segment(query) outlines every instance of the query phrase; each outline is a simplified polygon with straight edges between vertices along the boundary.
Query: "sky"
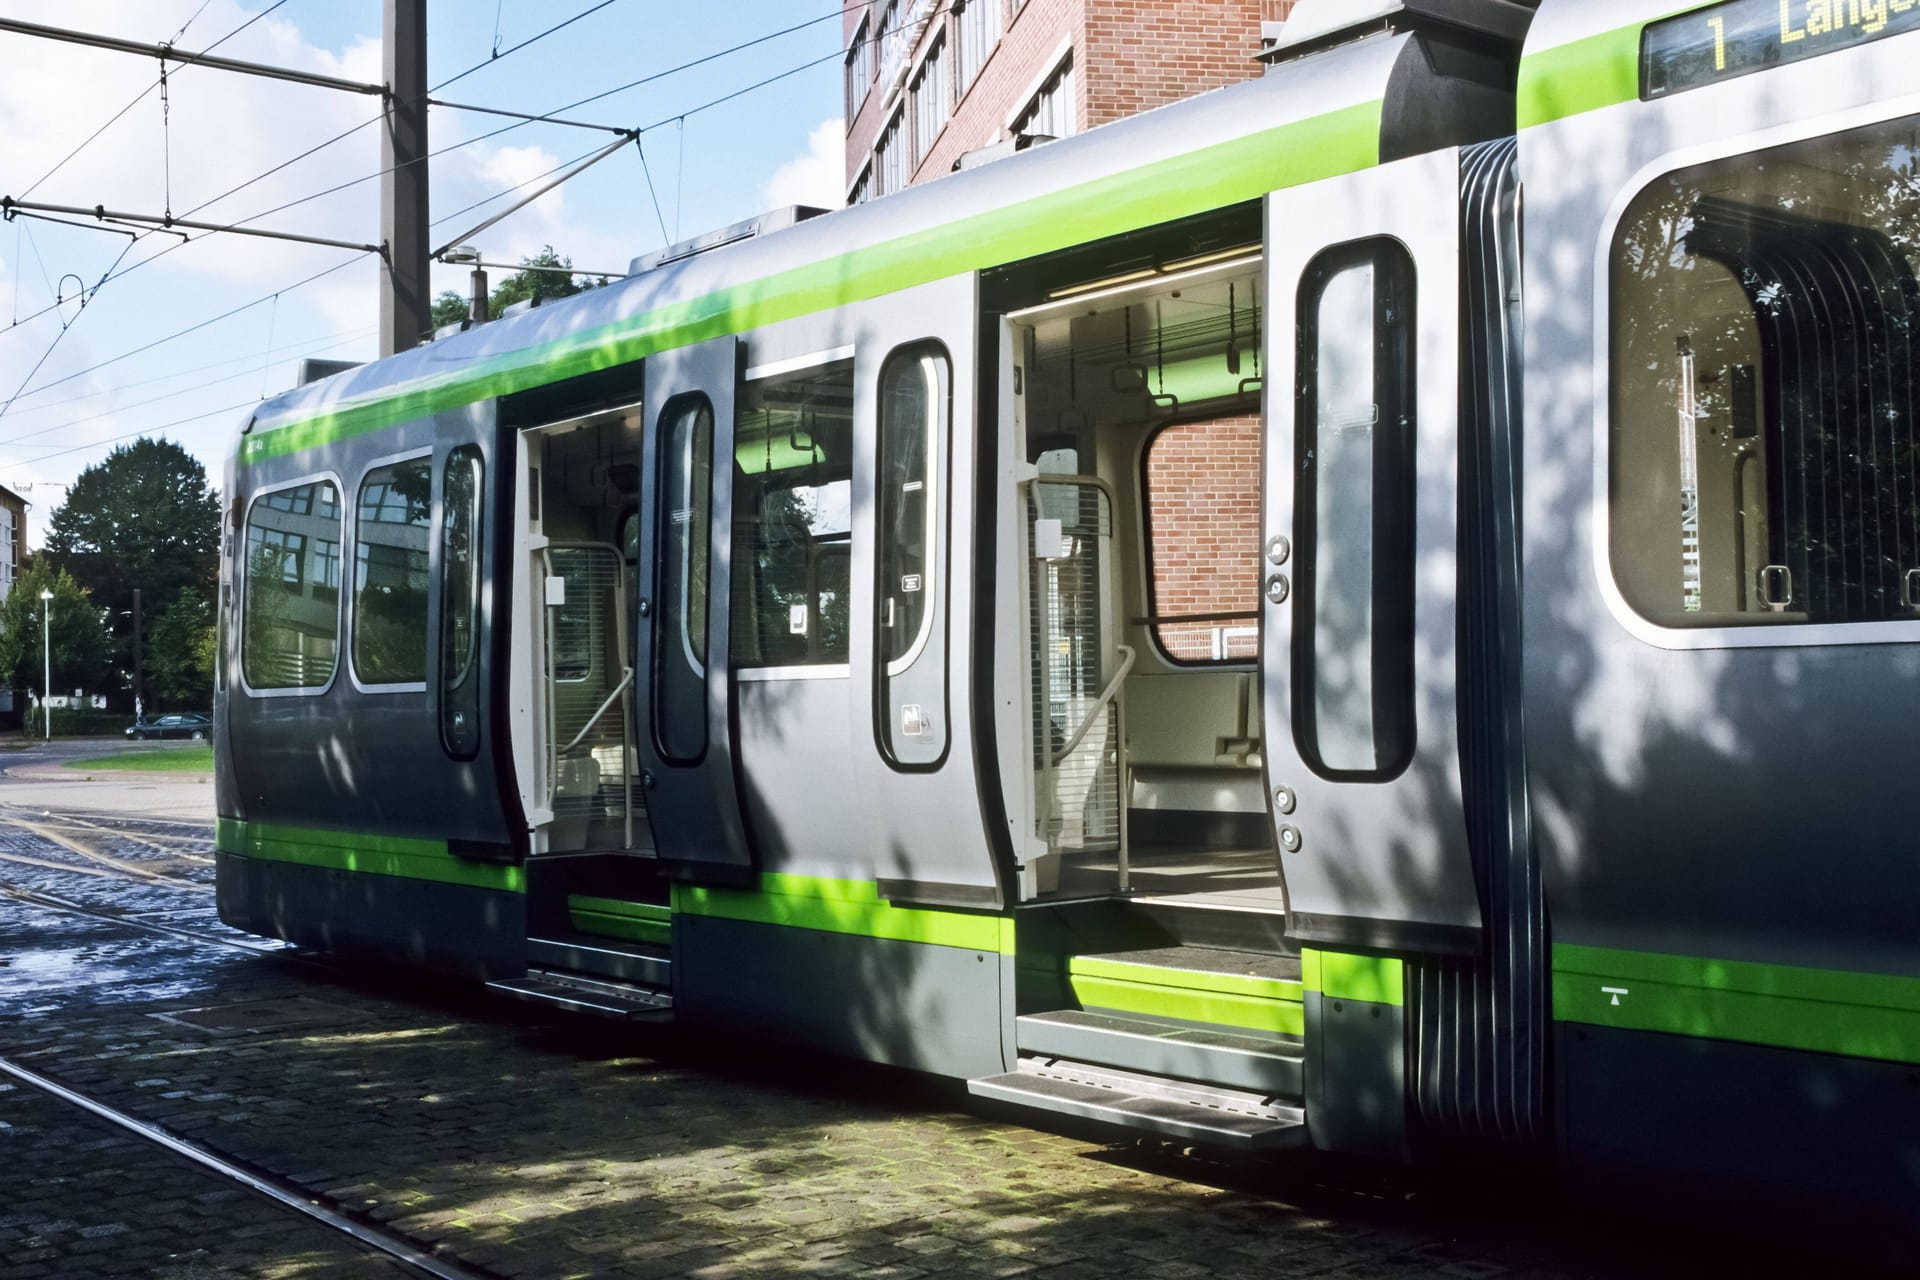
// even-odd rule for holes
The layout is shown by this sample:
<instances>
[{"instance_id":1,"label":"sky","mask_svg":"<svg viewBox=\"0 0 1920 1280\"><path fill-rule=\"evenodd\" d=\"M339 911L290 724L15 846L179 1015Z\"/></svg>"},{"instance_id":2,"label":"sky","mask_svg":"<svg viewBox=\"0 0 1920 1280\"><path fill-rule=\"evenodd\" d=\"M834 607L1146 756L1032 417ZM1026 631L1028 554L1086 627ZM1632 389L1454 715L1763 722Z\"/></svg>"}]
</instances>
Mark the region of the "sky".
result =
<instances>
[{"instance_id":1,"label":"sky","mask_svg":"<svg viewBox=\"0 0 1920 1280\"><path fill-rule=\"evenodd\" d=\"M519 51L513 47L600 0L428 0L428 82L436 86L476 66L435 97L540 114L789 27L809 26L564 113L590 123L641 128L645 160L629 146L472 240L488 261L516 263L549 244L579 267L621 272L635 254L790 203L838 204L842 198L841 0L617 0ZM196 454L218 485L225 457L252 405L293 385L301 357L365 360L377 355L377 259L353 251L226 234L140 236L19 218L0 226L0 482L28 500L29 545L36 545L75 476L134 435L166 436ZM164 105L156 88L110 125L108 121L160 78L158 60L0 32L0 194L56 204L231 222L361 243L378 243L378 99L197 67L171 68ZM372 83L382 80L380 0L375 0L0 0L0 16L198 51L271 9L218 48L218 54ZM462 213L462 207L499 194L605 145L610 135L548 124L521 124L494 116L435 108L428 123L431 148L460 146L429 162L434 247L511 203L511 195ZM432 289L467 291L467 267L435 267ZM240 190L233 189L358 124L359 131ZM795 73L706 111L695 108L789 70Z\"/></svg>"}]
</instances>

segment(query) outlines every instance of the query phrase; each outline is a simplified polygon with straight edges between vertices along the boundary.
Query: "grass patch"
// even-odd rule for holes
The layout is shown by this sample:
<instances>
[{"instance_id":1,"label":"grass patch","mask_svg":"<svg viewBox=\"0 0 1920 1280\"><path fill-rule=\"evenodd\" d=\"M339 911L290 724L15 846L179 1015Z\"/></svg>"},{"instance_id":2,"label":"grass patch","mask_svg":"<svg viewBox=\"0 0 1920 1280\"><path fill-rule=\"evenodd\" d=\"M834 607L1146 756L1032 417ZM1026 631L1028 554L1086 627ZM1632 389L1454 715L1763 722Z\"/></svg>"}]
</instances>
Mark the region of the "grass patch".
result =
<instances>
[{"instance_id":1,"label":"grass patch","mask_svg":"<svg viewBox=\"0 0 1920 1280\"><path fill-rule=\"evenodd\" d=\"M211 772L214 767L213 748L209 743L173 748L150 748L67 762L66 768L90 771L202 772Z\"/></svg>"}]
</instances>

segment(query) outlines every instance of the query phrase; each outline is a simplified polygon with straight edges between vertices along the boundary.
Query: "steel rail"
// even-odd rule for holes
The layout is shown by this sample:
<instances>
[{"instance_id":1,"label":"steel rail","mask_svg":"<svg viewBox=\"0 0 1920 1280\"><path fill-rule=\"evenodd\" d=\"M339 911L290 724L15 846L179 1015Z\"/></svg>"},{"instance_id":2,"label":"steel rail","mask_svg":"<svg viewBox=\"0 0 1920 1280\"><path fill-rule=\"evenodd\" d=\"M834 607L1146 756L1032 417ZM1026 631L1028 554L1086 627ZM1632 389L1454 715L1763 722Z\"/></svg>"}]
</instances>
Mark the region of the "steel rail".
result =
<instances>
[{"instance_id":1,"label":"steel rail","mask_svg":"<svg viewBox=\"0 0 1920 1280\"><path fill-rule=\"evenodd\" d=\"M398 1232L363 1221L299 1190L297 1185L249 1167L201 1143L173 1133L159 1125L134 1117L0 1056L0 1073L230 1180L261 1197L295 1211L349 1237L371 1250L435 1280L498 1280L498 1274L433 1255Z\"/></svg>"}]
</instances>

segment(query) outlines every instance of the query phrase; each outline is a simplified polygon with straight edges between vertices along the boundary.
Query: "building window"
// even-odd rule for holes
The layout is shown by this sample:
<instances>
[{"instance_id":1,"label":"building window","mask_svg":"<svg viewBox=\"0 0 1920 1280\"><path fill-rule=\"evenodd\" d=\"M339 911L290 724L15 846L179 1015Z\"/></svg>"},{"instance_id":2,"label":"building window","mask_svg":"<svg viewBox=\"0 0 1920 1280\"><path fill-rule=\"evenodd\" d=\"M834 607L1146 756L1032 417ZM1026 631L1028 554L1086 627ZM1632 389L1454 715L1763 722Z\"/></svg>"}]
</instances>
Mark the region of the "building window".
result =
<instances>
[{"instance_id":1,"label":"building window","mask_svg":"<svg viewBox=\"0 0 1920 1280\"><path fill-rule=\"evenodd\" d=\"M846 104L846 121L850 128L871 88L873 63L871 55L867 49L870 27L868 20L863 18L850 45L845 64Z\"/></svg>"},{"instance_id":2,"label":"building window","mask_svg":"<svg viewBox=\"0 0 1920 1280\"><path fill-rule=\"evenodd\" d=\"M853 361L846 360L747 384L740 397L733 453L734 501L731 646L733 663L738 669L847 663L849 656L849 601L852 539Z\"/></svg>"},{"instance_id":3,"label":"building window","mask_svg":"<svg viewBox=\"0 0 1920 1280\"><path fill-rule=\"evenodd\" d=\"M881 20L870 36L870 43L874 72L877 78L888 59L888 55L896 38L899 24L899 0L891 0L882 11Z\"/></svg>"},{"instance_id":4,"label":"building window","mask_svg":"<svg viewBox=\"0 0 1920 1280\"><path fill-rule=\"evenodd\" d=\"M935 38L912 84L911 93L915 143L913 161L916 167L925 160L949 117L951 99L948 93L944 35Z\"/></svg>"},{"instance_id":5,"label":"building window","mask_svg":"<svg viewBox=\"0 0 1920 1280\"><path fill-rule=\"evenodd\" d=\"M1656 181L1630 204L1612 245L1609 536L1612 573L1626 603L1650 622L1674 628L1863 623L1920 618L1920 343L1913 322L1920 264L1920 208L1914 201L1913 167L1920 131L1911 117L1676 171Z\"/></svg>"},{"instance_id":6,"label":"building window","mask_svg":"<svg viewBox=\"0 0 1920 1280\"><path fill-rule=\"evenodd\" d=\"M907 183L909 171L903 134L904 111L897 110L883 131L876 147L874 166L874 196L884 196L902 189Z\"/></svg>"},{"instance_id":7,"label":"building window","mask_svg":"<svg viewBox=\"0 0 1920 1280\"><path fill-rule=\"evenodd\" d=\"M855 182L847 200L849 206L857 205L868 201L873 197L872 182L874 169L870 161Z\"/></svg>"},{"instance_id":8,"label":"building window","mask_svg":"<svg viewBox=\"0 0 1920 1280\"><path fill-rule=\"evenodd\" d=\"M974 82L997 43L1001 32L1001 0L967 0L963 8L956 6L955 34L956 38L955 83L955 98L963 97Z\"/></svg>"},{"instance_id":9,"label":"building window","mask_svg":"<svg viewBox=\"0 0 1920 1280\"><path fill-rule=\"evenodd\" d=\"M431 460L422 458L373 469L361 486L356 525L356 556L352 627L352 653L355 674L368 685L411 684L425 681L428 649L428 546L431 504Z\"/></svg>"},{"instance_id":10,"label":"building window","mask_svg":"<svg viewBox=\"0 0 1920 1280\"><path fill-rule=\"evenodd\" d=\"M1012 128L1013 136L1065 137L1076 132L1076 114L1073 54L1069 53L1017 118Z\"/></svg>"},{"instance_id":11,"label":"building window","mask_svg":"<svg viewBox=\"0 0 1920 1280\"><path fill-rule=\"evenodd\" d=\"M242 666L247 684L254 689L318 689L331 683L338 649L338 541L341 534L337 492L330 481L317 481L269 494L252 504L246 523L242 637ZM335 549L330 557L306 555L309 542Z\"/></svg>"}]
</instances>

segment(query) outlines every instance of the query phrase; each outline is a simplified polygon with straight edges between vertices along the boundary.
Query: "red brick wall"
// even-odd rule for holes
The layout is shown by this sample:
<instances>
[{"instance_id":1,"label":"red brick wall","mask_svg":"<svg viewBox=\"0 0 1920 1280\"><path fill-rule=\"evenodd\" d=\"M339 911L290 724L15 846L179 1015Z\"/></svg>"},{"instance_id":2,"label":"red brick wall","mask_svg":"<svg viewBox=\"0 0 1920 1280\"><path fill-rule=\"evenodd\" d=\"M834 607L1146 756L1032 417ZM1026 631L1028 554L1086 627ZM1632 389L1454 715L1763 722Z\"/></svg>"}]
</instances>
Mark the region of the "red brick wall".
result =
<instances>
[{"instance_id":1,"label":"red brick wall","mask_svg":"<svg viewBox=\"0 0 1920 1280\"><path fill-rule=\"evenodd\" d=\"M1219 87L1257 77L1263 69L1256 59L1261 47L1261 20L1274 0L1086 0L1085 39L1078 63L1085 67L1087 123L1089 127L1114 121Z\"/></svg>"},{"instance_id":2,"label":"red brick wall","mask_svg":"<svg viewBox=\"0 0 1920 1280\"><path fill-rule=\"evenodd\" d=\"M1260 480L1261 428L1258 416L1238 416L1167 427L1154 438L1146 459L1154 614L1159 615L1255 613L1259 605L1261 510ZM1165 625L1155 628L1162 648L1178 659L1204 661L1212 657L1212 636L1216 627L1249 628L1258 624L1252 616L1242 621ZM1256 655L1255 637L1233 637L1228 656L1249 659Z\"/></svg>"},{"instance_id":3,"label":"red brick wall","mask_svg":"<svg viewBox=\"0 0 1920 1280\"><path fill-rule=\"evenodd\" d=\"M961 154L1004 140L1008 120L1022 108L1040 81L1054 69L1063 44L1074 49L1078 128L1084 129L1258 75L1261 22L1283 20L1296 0L972 0L1002 7L1002 39L911 177L916 183L947 174ZM893 93L874 86L847 121L846 180L849 187L871 159L875 143L905 92L905 82ZM937 32L946 30L950 76L958 43L949 0L943 0L908 63L916 66ZM886 0L855 0L843 12L843 45L850 45L865 17L871 34L880 21Z\"/></svg>"}]
</instances>

